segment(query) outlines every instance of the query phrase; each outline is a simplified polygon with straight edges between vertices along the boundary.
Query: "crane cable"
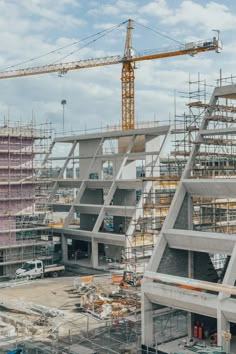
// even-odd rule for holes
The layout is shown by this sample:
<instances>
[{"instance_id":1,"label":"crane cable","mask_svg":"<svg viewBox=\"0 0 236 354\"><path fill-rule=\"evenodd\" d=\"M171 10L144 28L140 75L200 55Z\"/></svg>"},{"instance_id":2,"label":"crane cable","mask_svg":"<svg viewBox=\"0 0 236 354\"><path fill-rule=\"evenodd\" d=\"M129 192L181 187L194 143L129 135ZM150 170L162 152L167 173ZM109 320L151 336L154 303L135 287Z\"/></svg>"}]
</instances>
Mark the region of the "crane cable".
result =
<instances>
[{"instance_id":1,"label":"crane cable","mask_svg":"<svg viewBox=\"0 0 236 354\"><path fill-rule=\"evenodd\" d=\"M85 44L81 47L59 59L50 64L51 65L60 62L64 59L70 56L89 45L94 43L101 38L112 32L123 25L128 22L127 20L117 25L115 25L105 30L100 31L94 34L72 43L62 47L56 49L38 56L21 62L10 66L0 70L0 72L3 72L9 69L11 69L24 64L28 63L46 56L55 53L59 51L70 47L79 43L79 42L83 42L87 40L96 36L98 36L98 37ZM179 44L183 45L183 43L169 36L142 24L135 21L134 20L135 24L136 24L162 36Z\"/></svg>"},{"instance_id":2,"label":"crane cable","mask_svg":"<svg viewBox=\"0 0 236 354\"><path fill-rule=\"evenodd\" d=\"M128 22L126 20L118 25L114 26L109 29L106 30L106 33L101 34L98 38L94 39L91 41L85 44L81 47L72 52L65 56L57 60L50 64L51 65L60 62L71 55L72 55L78 51L91 44L95 42L106 35L112 32L116 29L120 27L126 23ZM100 33L104 32L105 31L101 31Z\"/></svg>"},{"instance_id":3,"label":"crane cable","mask_svg":"<svg viewBox=\"0 0 236 354\"><path fill-rule=\"evenodd\" d=\"M185 44L181 42L165 34L164 34L161 32L157 30L155 30L149 27L135 21L135 25L136 24L149 30L162 36L179 44L183 45Z\"/></svg>"},{"instance_id":4,"label":"crane cable","mask_svg":"<svg viewBox=\"0 0 236 354\"><path fill-rule=\"evenodd\" d=\"M0 70L0 72L3 72L9 69L11 69L17 67L17 66L25 64L41 58L46 56L57 52L60 50L65 49L79 43L79 42L83 42L93 37L100 35L99 37L89 42L73 52L72 52L64 57L54 62L55 63L62 60L80 50L88 45L93 43L97 41L99 39L110 33L116 29L127 23L127 20L117 25L115 25L107 29L101 31L89 36L82 39L74 42L62 47L56 49L33 58L29 59L26 60L10 66Z\"/></svg>"}]
</instances>

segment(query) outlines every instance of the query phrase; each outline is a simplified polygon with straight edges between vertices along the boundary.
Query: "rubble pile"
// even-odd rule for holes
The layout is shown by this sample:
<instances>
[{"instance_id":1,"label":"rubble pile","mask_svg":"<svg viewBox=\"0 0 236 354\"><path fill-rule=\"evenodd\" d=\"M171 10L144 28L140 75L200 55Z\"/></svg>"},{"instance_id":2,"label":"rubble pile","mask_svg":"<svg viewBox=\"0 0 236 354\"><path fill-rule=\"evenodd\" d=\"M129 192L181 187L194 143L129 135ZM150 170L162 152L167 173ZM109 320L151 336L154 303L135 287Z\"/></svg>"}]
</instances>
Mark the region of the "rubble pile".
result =
<instances>
[{"instance_id":1,"label":"rubble pile","mask_svg":"<svg viewBox=\"0 0 236 354\"><path fill-rule=\"evenodd\" d=\"M141 302L140 295L136 294L126 294L118 288L117 291L110 291L106 287L99 284L90 283L88 284L81 283L76 285L76 291L79 298L78 310L89 313L101 319L112 319L127 316L136 312L140 311L141 306Z\"/></svg>"}]
</instances>

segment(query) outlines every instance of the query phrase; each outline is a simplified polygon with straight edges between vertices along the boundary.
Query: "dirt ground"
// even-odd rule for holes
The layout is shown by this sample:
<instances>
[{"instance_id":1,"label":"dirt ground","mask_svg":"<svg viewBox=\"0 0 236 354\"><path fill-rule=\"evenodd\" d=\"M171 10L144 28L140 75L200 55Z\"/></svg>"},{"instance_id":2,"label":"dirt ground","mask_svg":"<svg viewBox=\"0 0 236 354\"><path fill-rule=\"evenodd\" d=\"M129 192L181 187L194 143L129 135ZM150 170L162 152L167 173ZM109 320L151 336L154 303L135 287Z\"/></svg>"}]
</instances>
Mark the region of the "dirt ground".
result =
<instances>
[{"instance_id":1,"label":"dirt ground","mask_svg":"<svg viewBox=\"0 0 236 354\"><path fill-rule=\"evenodd\" d=\"M99 348L106 346L108 339L101 335L105 329L110 328L110 323L102 321L98 319L92 318L84 313L79 312L80 300L78 294L75 290L74 283L78 280L78 276L68 276L64 277L39 279L30 281L27 284L4 288L0 288L0 320L12 324L16 329L16 339L5 341L0 339L0 348L9 349L13 349L19 340L29 345L33 343L38 343L37 348L43 347L47 348L51 346L52 348L56 345L63 348L67 348L66 353L69 353L69 349L76 345L78 346L84 343L85 337L87 341L86 345L89 345L89 338L94 338L97 342ZM95 284L107 288L108 291L117 291L118 287L111 284L109 275L95 277ZM47 310L55 311L57 315L48 316ZM24 338L31 336L31 340L24 340ZM40 308L39 313L35 312L35 308ZM111 345L117 346L117 343L113 344L109 339ZM73 353L78 353L74 348ZM44 312L47 312L47 316L44 316ZM120 353L114 350L113 353ZM0 349L0 353L5 352Z\"/></svg>"},{"instance_id":2,"label":"dirt ground","mask_svg":"<svg viewBox=\"0 0 236 354\"><path fill-rule=\"evenodd\" d=\"M0 295L7 296L12 299L17 299L26 302L34 303L43 305L55 308L59 308L71 299L72 303L74 300L69 298L68 291L73 288L74 279L79 277L60 277L58 278L51 278L39 279L30 281L26 284L10 288L6 288L0 289Z\"/></svg>"}]
</instances>

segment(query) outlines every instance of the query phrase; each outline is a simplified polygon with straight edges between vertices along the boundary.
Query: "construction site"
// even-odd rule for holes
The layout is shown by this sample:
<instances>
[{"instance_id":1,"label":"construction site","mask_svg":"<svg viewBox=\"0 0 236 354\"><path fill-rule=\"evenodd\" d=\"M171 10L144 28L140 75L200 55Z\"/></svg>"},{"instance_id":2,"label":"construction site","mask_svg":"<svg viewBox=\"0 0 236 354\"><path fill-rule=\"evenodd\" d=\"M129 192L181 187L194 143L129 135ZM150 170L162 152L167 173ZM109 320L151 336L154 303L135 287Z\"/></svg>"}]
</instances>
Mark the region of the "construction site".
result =
<instances>
[{"instance_id":1,"label":"construction site","mask_svg":"<svg viewBox=\"0 0 236 354\"><path fill-rule=\"evenodd\" d=\"M175 115L174 120L136 122L134 108L134 62L184 55L194 55L210 51L222 50L219 36L207 41L186 43L181 49L169 52L133 55L131 50L133 22L128 19L124 55L0 72L0 80L13 78L116 64L122 63L122 124L84 132L66 133L54 136L50 124L3 122L0 135L1 158L0 199L0 278L1 303L0 308L0 353L14 353L103 354L107 353L140 354L158 353L162 354L201 353L236 353L236 277L234 273L236 252L234 236L236 228L236 178L235 174L236 158L236 105L236 80L233 76L223 77L221 72L214 88L199 74L194 80L189 75L189 89L186 93L186 111Z\"/></svg>"}]
</instances>

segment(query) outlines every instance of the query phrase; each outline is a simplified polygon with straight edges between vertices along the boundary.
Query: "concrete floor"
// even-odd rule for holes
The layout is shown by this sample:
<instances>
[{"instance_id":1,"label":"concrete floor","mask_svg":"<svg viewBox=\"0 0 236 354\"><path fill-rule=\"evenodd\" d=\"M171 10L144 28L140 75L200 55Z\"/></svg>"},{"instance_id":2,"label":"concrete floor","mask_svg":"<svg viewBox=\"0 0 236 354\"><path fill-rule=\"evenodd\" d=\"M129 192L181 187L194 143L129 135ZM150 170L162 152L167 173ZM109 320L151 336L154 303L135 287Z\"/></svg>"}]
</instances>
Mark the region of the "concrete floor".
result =
<instances>
[{"instance_id":1,"label":"concrete floor","mask_svg":"<svg viewBox=\"0 0 236 354\"><path fill-rule=\"evenodd\" d=\"M73 282L76 277L60 277L58 278L52 278L38 279L30 281L26 285L10 288L0 289L0 294L4 296L8 296L10 298L15 298L20 299L23 301L35 303L51 307L58 308L62 306L68 298L68 293L67 295L66 290L73 288Z\"/></svg>"},{"instance_id":2,"label":"concrete floor","mask_svg":"<svg viewBox=\"0 0 236 354\"><path fill-rule=\"evenodd\" d=\"M185 338L175 340L168 343L165 343L158 346L158 349L168 353L173 353L175 352L187 354L193 354L193 351L187 350L189 349L184 348L182 344L185 339L187 340L187 337L183 337ZM230 348L230 352L227 353L229 354L236 354L236 337L232 337ZM204 345L210 346L210 344L209 340L197 340L197 343ZM207 352L206 350L205 352L203 348L202 352L207 353ZM214 347L212 347L212 352L210 353L213 353Z\"/></svg>"}]
</instances>

